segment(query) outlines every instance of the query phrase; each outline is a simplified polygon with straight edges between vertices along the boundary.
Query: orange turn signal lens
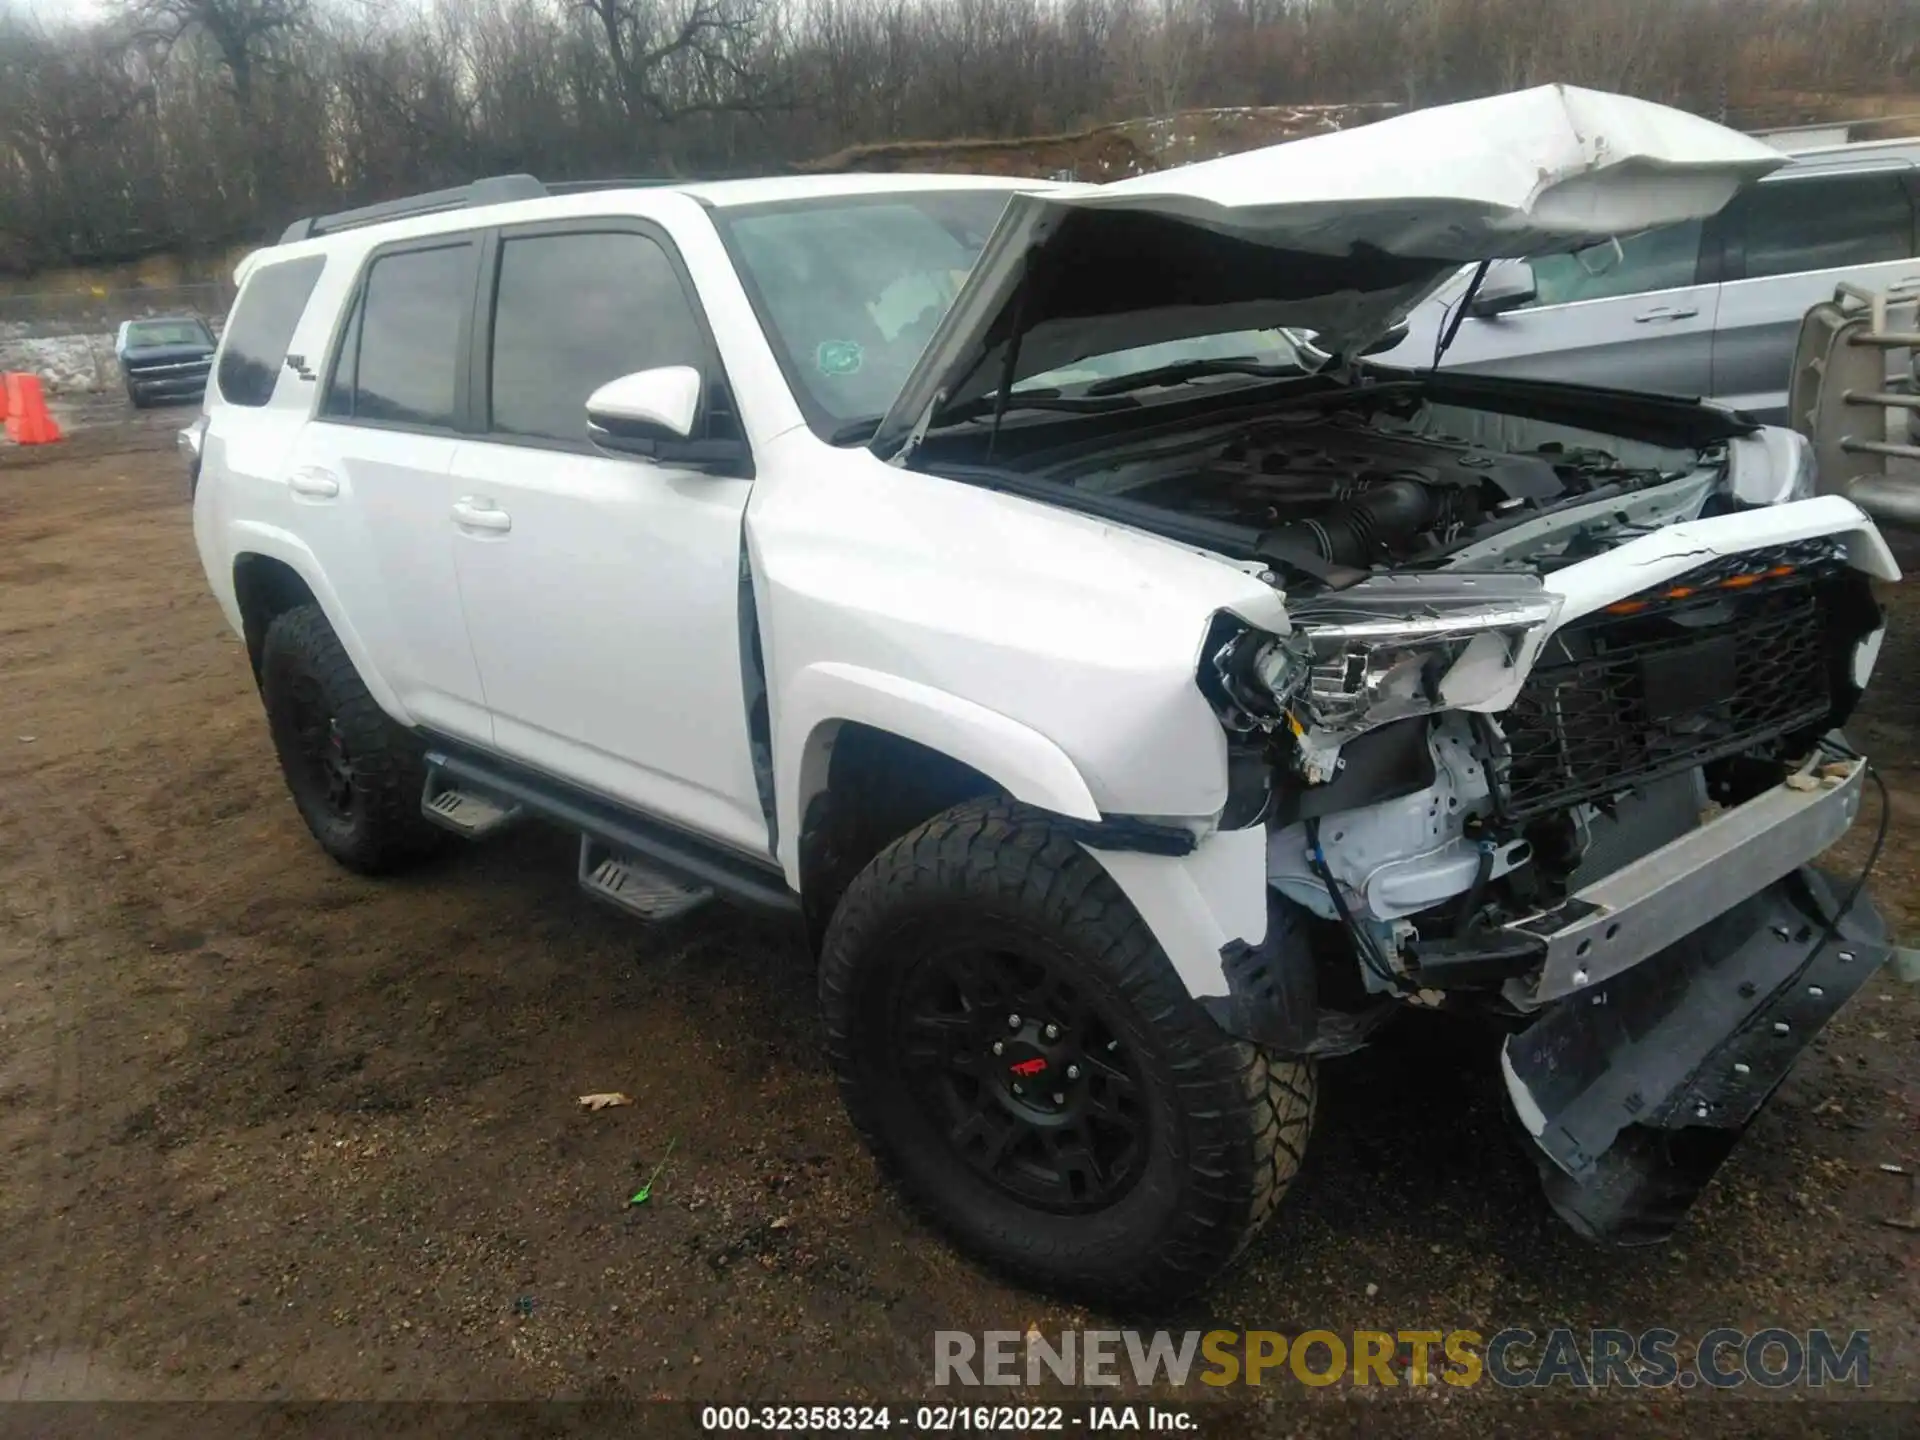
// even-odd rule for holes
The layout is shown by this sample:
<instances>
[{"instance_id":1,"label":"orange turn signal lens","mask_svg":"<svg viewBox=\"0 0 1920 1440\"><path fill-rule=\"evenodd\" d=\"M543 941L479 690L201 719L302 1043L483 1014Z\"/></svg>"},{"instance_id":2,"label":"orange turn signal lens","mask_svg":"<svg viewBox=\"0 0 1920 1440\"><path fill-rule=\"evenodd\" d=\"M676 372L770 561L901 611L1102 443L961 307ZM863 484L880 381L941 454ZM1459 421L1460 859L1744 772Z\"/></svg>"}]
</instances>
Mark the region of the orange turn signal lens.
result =
<instances>
[{"instance_id":1,"label":"orange turn signal lens","mask_svg":"<svg viewBox=\"0 0 1920 1440\"><path fill-rule=\"evenodd\" d=\"M1735 575L1714 583L1716 588L1746 588L1770 578L1780 578L1794 574L1797 567L1781 564L1764 571ZM1639 613L1649 608L1650 600L1627 600L1604 606L1604 614L1629 615ZM1683 600L1699 593L1698 588L1680 585L1662 592L1659 598L1668 601Z\"/></svg>"}]
</instances>

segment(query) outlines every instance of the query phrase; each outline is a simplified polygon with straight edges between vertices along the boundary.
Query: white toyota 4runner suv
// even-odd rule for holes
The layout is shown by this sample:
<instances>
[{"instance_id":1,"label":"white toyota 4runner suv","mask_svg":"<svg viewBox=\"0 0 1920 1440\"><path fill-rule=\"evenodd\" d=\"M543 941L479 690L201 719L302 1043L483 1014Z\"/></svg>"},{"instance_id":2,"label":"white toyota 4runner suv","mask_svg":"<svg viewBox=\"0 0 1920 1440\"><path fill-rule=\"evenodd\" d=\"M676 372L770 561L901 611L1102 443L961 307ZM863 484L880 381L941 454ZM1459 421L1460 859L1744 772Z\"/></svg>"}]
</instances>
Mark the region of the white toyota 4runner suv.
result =
<instances>
[{"instance_id":1,"label":"white toyota 4runner suv","mask_svg":"<svg viewBox=\"0 0 1920 1440\"><path fill-rule=\"evenodd\" d=\"M720 897L798 916L817 949L831 1060L852 1119L906 1192L967 1248L1041 1285L1122 1302L1192 1290L1239 1252L1294 1176L1313 1119L1316 1059L1357 1049L1409 1004L1481 1015L1553 1206L1584 1234L1619 1244L1664 1236L1810 1039L1889 951L1861 888L1807 867L1854 819L1868 770L1837 732L1870 675L1883 624L1869 581L1900 578L1880 533L1853 503L1819 490L1800 437L1691 400L1369 364L1409 309L1466 262L1571 248L1712 212L1783 157L1721 127L1641 101L1549 86L1094 188L896 174L564 190L519 175L305 222L249 259L198 426L194 533L213 591L246 644L290 792L322 848L357 871L384 872L527 815L577 830L584 887L653 920Z\"/></svg>"}]
</instances>

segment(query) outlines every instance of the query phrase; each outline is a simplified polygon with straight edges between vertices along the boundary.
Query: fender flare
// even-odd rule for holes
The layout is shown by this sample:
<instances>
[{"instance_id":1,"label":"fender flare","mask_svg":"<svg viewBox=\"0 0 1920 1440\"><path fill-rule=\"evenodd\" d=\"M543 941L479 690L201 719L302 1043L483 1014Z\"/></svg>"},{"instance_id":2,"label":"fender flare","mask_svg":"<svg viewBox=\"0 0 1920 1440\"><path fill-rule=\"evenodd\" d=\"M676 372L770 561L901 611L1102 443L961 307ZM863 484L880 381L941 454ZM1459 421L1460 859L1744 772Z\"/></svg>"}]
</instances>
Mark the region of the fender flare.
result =
<instances>
[{"instance_id":1,"label":"fender flare","mask_svg":"<svg viewBox=\"0 0 1920 1440\"><path fill-rule=\"evenodd\" d=\"M287 565L305 583L340 640L352 664L378 706L401 725L413 727L415 720L375 666L370 652L310 548L300 538L284 528L256 521L241 520L232 523L229 575L245 555L255 555Z\"/></svg>"},{"instance_id":2,"label":"fender flare","mask_svg":"<svg viewBox=\"0 0 1920 1440\"><path fill-rule=\"evenodd\" d=\"M839 722L861 723L919 743L972 767L1002 786L1013 799L1066 816L1097 823L1103 816L1076 764L1052 740L1018 721L941 689L860 666L831 661L806 665L776 692L777 720L774 769L781 864L792 881L799 873L798 838L806 805L826 783L831 734Z\"/></svg>"}]
</instances>

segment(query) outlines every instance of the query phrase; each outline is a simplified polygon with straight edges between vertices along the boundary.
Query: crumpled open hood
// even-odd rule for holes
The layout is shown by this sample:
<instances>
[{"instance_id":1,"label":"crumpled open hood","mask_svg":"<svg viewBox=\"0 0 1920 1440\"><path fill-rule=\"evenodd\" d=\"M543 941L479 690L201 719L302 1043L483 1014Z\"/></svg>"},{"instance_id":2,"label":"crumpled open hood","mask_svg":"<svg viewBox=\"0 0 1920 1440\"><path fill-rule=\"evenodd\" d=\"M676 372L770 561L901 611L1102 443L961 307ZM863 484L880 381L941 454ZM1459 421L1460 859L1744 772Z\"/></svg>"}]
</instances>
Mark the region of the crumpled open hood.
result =
<instances>
[{"instance_id":1,"label":"crumpled open hood","mask_svg":"<svg viewBox=\"0 0 1920 1440\"><path fill-rule=\"evenodd\" d=\"M1785 163L1782 153L1722 126L1671 108L1617 95L1558 85L1420 111L1365 126L1107 184L1016 195L871 443L883 457L896 453L922 419L999 389L1010 337L1018 336L1015 381L1095 355L1200 335L1286 326L1318 331L1320 347L1351 355L1384 333L1464 262L1565 250L1717 212L1739 188Z\"/></svg>"}]
</instances>

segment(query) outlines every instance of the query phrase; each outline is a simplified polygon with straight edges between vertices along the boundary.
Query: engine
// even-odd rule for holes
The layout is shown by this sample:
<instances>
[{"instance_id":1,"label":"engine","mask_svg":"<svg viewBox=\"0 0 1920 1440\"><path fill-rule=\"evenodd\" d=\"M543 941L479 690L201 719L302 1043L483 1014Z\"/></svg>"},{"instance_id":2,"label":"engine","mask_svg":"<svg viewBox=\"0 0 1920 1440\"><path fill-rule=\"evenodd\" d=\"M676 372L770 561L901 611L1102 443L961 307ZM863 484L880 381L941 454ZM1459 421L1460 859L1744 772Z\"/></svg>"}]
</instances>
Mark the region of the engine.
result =
<instances>
[{"instance_id":1,"label":"engine","mask_svg":"<svg viewBox=\"0 0 1920 1440\"><path fill-rule=\"evenodd\" d=\"M1182 513L1259 529L1267 553L1299 555L1330 566L1358 569L1407 560L1512 509L1554 502L1585 493L1617 467L1610 456L1584 450L1545 447L1532 453L1508 453L1451 437L1397 432L1360 417L1317 413L1297 419L1281 417L1244 432L1194 463L1125 490L1127 498Z\"/></svg>"}]
</instances>

